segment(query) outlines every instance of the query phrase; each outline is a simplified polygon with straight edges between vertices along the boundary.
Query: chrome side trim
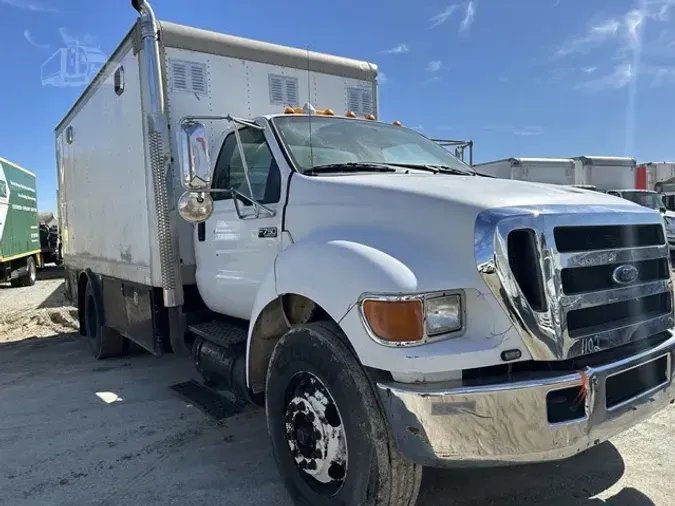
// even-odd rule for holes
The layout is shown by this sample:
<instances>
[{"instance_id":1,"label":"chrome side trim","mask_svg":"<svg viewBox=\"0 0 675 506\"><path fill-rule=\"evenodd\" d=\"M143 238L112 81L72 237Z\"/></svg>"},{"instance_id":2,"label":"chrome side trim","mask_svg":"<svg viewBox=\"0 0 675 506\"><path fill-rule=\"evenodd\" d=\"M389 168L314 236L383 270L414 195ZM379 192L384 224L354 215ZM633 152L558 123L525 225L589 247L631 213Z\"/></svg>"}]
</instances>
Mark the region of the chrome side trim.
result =
<instances>
[{"instance_id":1,"label":"chrome side trim","mask_svg":"<svg viewBox=\"0 0 675 506\"><path fill-rule=\"evenodd\" d=\"M561 226L634 225L662 224L661 214L649 209L619 204L608 206L577 206L557 205L490 209L479 213L475 225L474 247L477 268L483 280L508 315L534 360L562 360L583 354L610 348L645 336L633 326L618 330L604 331L591 342L576 344L567 331L567 312L573 309L597 306L628 299L630 295L659 293L673 289L670 279L660 282L569 296L563 292L561 271L572 264L580 266L601 265L614 262L616 258L668 258L668 248L666 244L657 247L591 251L582 253L560 254L555 246L554 229ZM508 254L508 234L515 229L532 229L535 233L536 247L547 307L545 311L534 311L523 295L510 268ZM630 330L634 334L626 335ZM672 311L668 316L672 319Z\"/></svg>"},{"instance_id":2,"label":"chrome side trim","mask_svg":"<svg viewBox=\"0 0 675 506\"><path fill-rule=\"evenodd\" d=\"M673 360L675 352L675 335L671 329L667 340L651 349L612 363L571 373L548 373L509 382L480 386L462 386L460 382L450 382L437 385L382 382L376 385L393 434L399 448L406 457L420 464L438 467L464 467L547 461L567 458L598 444L646 419L675 401L675 387L673 383ZM606 379L657 360L667 355L666 381L608 409ZM585 388L583 417L557 423L549 423L547 397L550 392L580 386Z\"/></svg>"},{"instance_id":3,"label":"chrome side trim","mask_svg":"<svg viewBox=\"0 0 675 506\"><path fill-rule=\"evenodd\" d=\"M627 263L658 259L667 256L667 245L661 245L657 246L653 246L619 250L603 250L574 253L559 253L555 266L561 269L566 268L587 267L619 263Z\"/></svg>"}]
</instances>

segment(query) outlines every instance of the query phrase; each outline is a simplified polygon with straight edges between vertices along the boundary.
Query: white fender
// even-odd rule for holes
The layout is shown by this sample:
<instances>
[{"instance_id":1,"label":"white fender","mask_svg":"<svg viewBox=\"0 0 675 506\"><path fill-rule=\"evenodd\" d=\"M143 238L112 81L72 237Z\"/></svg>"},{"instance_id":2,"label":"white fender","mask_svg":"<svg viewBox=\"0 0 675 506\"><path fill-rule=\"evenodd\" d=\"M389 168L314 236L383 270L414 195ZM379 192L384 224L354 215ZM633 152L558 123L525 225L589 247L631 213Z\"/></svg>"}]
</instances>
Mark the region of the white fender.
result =
<instances>
[{"instance_id":1,"label":"white fender","mask_svg":"<svg viewBox=\"0 0 675 506\"><path fill-rule=\"evenodd\" d=\"M282 294L290 293L302 295L316 302L342 327L363 365L394 372L420 374L430 378L435 374L500 363L499 354L505 349L520 348L526 359L528 354L504 312L479 277L477 269L466 269L467 261L454 263L447 249L425 243L418 237L407 237L400 232L364 227L324 229L305 237L280 253L260 288L254 306L249 333L249 347L253 324L267 304ZM360 295L367 292L396 294L438 291L464 288L467 302L467 331L463 336L415 347L390 347L381 345L369 337L364 327L356 304ZM490 318L480 317L491 312ZM464 268L453 268L453 264Z\"/></svg>"}]
</instances>

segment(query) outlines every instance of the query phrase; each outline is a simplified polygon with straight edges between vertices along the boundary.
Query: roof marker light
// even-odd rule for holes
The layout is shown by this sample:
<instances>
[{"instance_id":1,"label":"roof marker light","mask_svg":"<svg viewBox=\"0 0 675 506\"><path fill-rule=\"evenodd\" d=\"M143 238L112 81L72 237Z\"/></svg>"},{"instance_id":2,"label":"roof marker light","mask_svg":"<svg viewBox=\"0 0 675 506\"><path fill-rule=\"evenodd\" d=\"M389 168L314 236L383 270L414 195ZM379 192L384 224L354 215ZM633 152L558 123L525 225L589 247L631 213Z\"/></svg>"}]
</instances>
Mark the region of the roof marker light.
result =
<instances>
[{"instance_id":1,"label":"roof marker light","mask_svg":"<svg viewBox=\"0 0 675 506\"><path fill-rule=\"evenodd\" d=\"M347 117L352 118L356 118L356 114L352 111L347 111L345 115Z\"/></svg>"},{"instance_id":2,"label":"roof marker light","mask_svg":"<svg viewBox=\"0 0 675 506\"><path fill-rule=\"evenodd\" d=\"M398 127L402 127L403 126L401 122L402 121L396 120L391 124Z\"/></svg>"}]
</instances>

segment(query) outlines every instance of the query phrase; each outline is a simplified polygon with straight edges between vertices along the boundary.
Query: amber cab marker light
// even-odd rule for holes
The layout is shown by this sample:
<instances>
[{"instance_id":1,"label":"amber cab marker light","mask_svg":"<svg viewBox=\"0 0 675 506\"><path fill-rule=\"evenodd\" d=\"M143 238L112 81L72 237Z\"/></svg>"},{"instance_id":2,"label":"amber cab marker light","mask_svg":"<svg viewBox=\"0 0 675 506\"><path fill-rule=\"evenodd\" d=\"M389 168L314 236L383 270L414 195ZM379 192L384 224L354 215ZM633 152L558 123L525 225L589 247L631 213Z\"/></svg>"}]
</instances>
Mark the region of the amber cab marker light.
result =
<instances>
[{"instance_id":1,"label":"amber cab marker light","mask_svg":"<svg viewBox=\"0 0 675 506\"><path fill-rule=\"evenodd\" d=\"M345 115L347 117L352 118L356 118L356 114L352 111L347 111Z\"/></svg>"},{"instance_id":2,"label":"amber cab marker light","mask_svg":"<svg viewBox=\"0 0 675 506\"><path fill-rule=\"evenodd\" d=\"M393 343L422 341L423 337L423 304L420 300L399 301L365 300L363 304L363 314L376 338Z\"/></svg>"},{"instance_id":3,"label":"amber cab marker light","mask_svg":"<svg viewBox=\"0 0 675 506\"><path fill-rule=\"evenodd\" d=\"M295 114L295 109L292 107L291 106L287 106L284 110L284 114Z\"/></svg>"},{"instance_id":4,"label":"amber cab marker light","mask_svg":"<svg viewBox=\"0 0 675 506\"><path fill-rule=\"evenodd\" d=\"M366 115L365 114L365 119L373 121L376 120L375 115L371 113Z\"/></svg>"},{"instance_id":5,"label":"amber cab marker light","mask_svg":"<svg viewBox=\"0 0 675 506\"><path fill-rule=\"evenodd\" d=\"M403 126L402 125L401 121L397 120L395 120L392 124L395 126L399 127Z\"/></svg>"}]
</instances>

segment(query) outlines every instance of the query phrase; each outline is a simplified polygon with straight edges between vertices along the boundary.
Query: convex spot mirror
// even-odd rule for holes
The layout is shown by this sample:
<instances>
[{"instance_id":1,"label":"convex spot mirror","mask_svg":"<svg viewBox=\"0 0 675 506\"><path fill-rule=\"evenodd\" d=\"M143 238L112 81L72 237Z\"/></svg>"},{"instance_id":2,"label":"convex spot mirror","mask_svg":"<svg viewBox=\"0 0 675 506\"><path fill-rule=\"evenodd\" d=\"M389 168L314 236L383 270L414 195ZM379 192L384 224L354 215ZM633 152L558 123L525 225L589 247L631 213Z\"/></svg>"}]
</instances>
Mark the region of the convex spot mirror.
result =
<instances>
[{"instance_id":1,"label":"convex spot mirror","mask_svg":"<svg viewBox=\"0 0 675 506\"><path fill-rule=\"evenodd\" d=\"M189 121L181 124L180 140L181 150L181 158L182 182L185 189L189 191L206 192L210 190L212 182L211 175L211 168L208 144L208 138L205 127L202 123Z\"/></svg>"},{"instance_id":2,"label":"convex spot mirror","mask_svg":"<svg viewBox=\"0 0 675 506\"><path fill-rule=\"evenodd\" d=\"M180 196L178 203L178 209L179 213L183 219L190 223L200 223L204 222L212 215L214 208L214 203L212 197L208 192L187 191Z\"/></svg>"}]
</instances>

